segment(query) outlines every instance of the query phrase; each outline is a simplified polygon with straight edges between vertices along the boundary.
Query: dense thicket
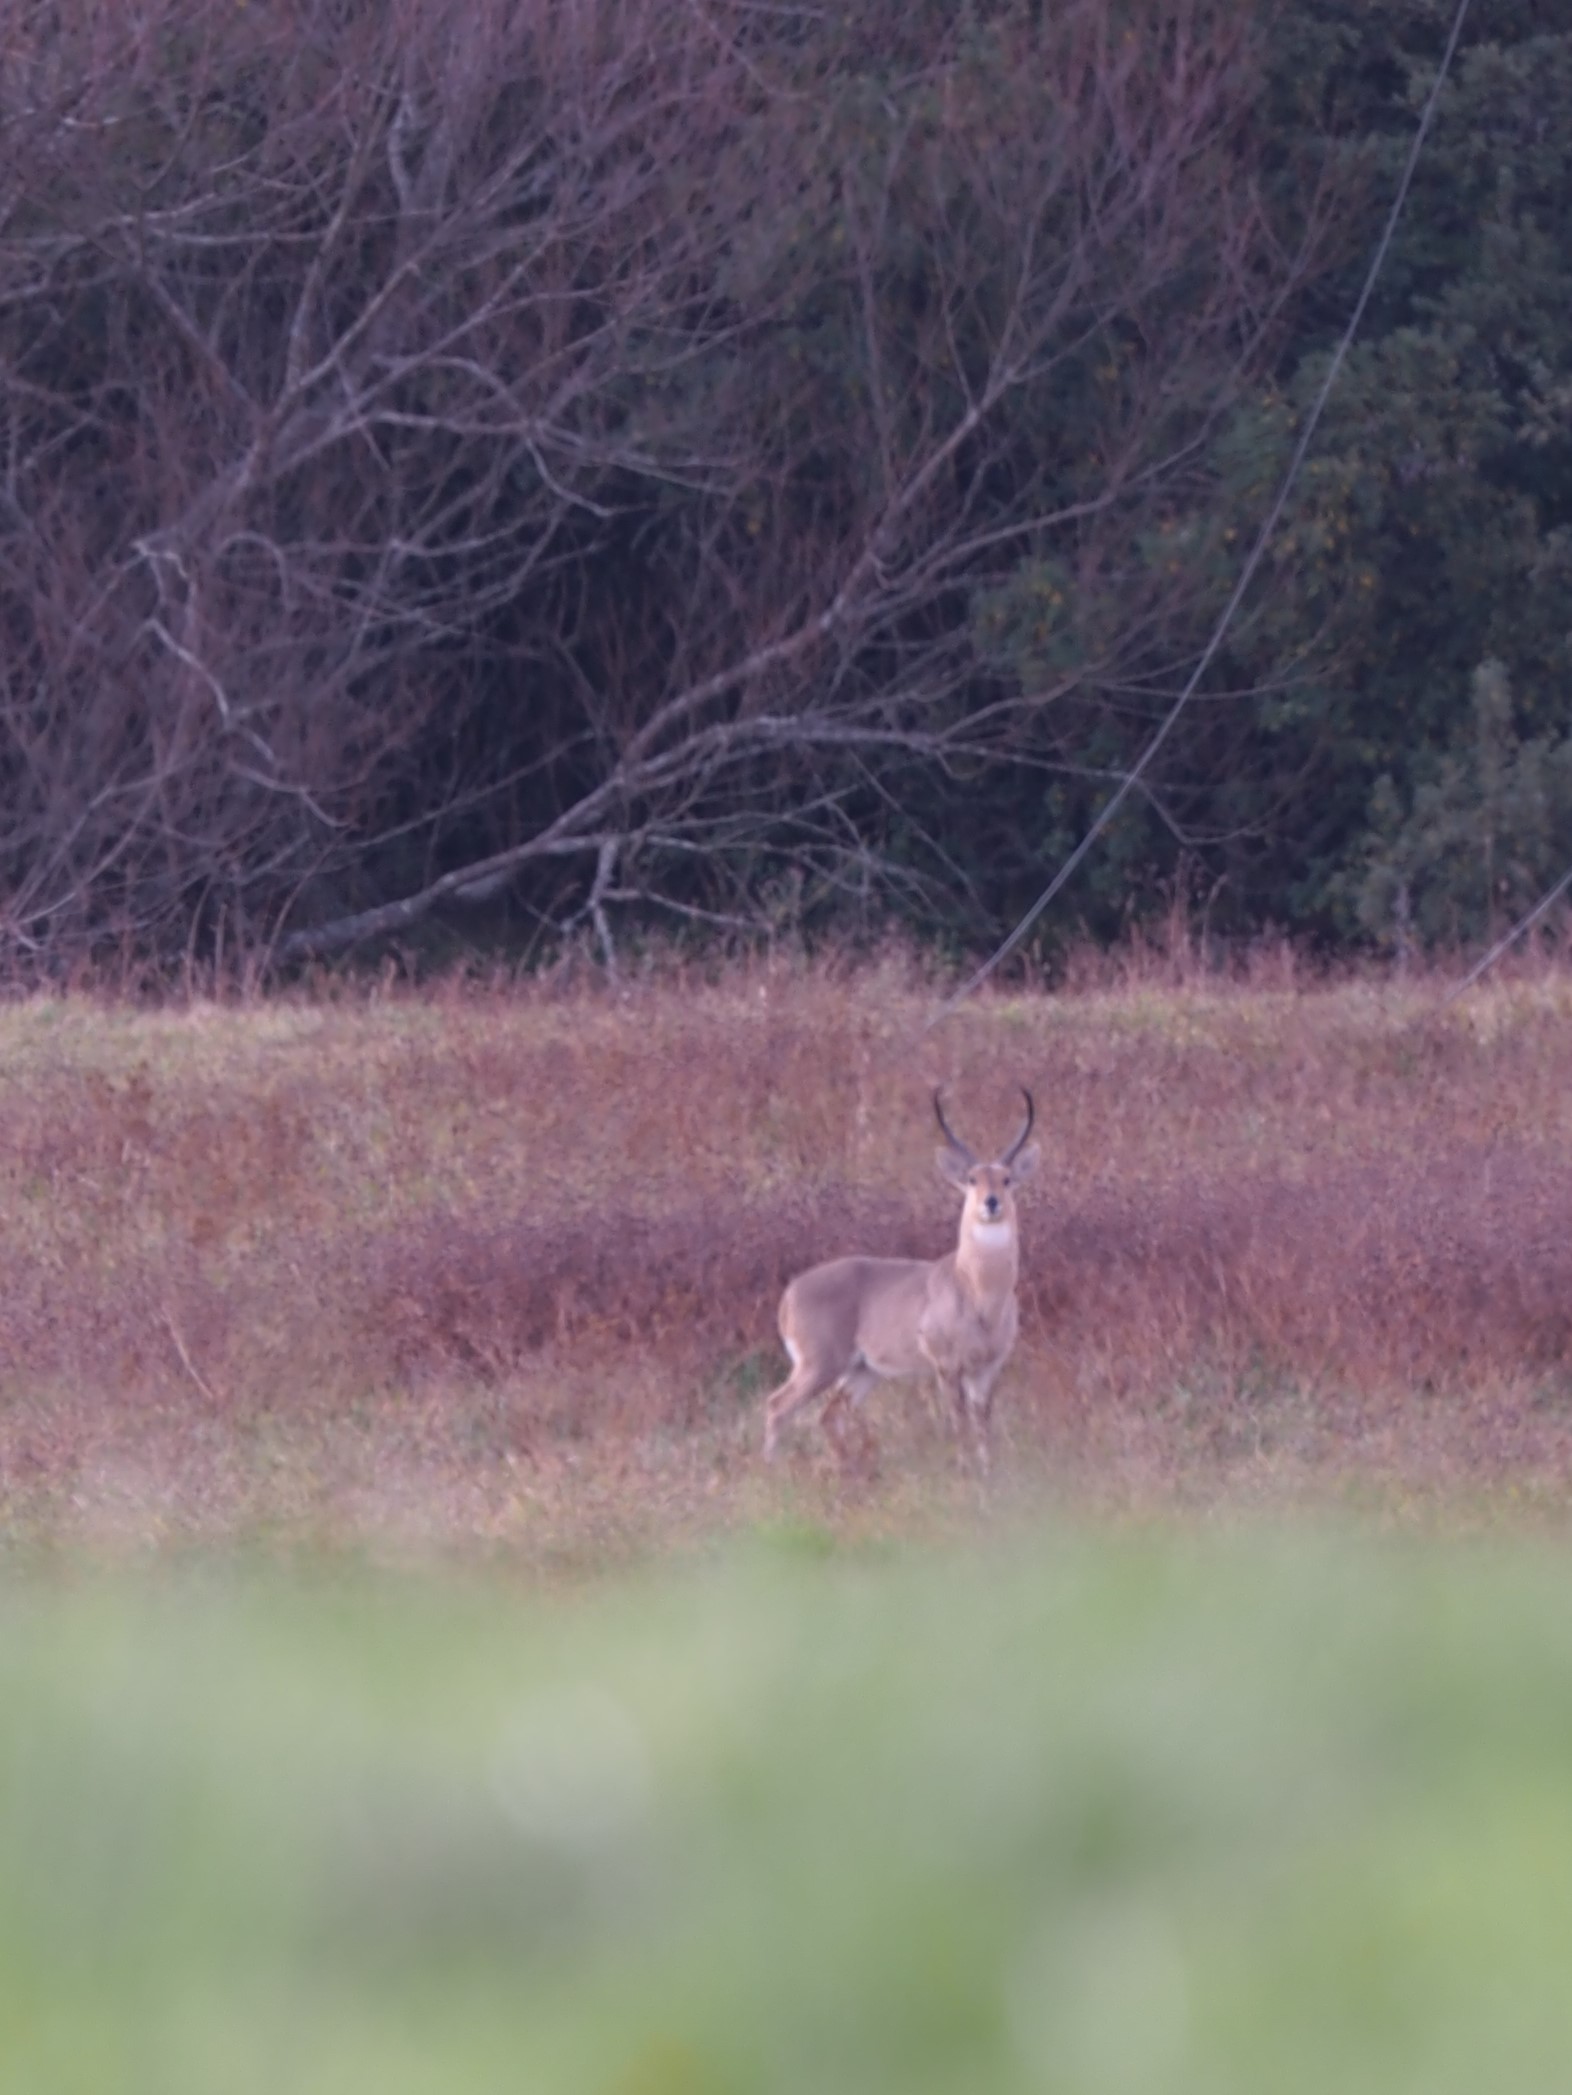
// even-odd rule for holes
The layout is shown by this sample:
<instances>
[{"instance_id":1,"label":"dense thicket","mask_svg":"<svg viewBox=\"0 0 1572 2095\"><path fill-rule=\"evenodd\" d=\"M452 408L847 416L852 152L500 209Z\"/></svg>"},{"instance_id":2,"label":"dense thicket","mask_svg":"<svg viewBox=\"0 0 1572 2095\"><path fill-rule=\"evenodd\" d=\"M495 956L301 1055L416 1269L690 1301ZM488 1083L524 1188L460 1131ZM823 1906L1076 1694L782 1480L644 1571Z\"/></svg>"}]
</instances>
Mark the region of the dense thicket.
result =
<instances>
[{"instance_id":1,"label":"dense thicket","mask_svg":"<svg viewBox=\"0 0 1572 2095\"><path fill-rule=\"evenodd\" d=\"M844 10L627 0L395 0L372 9L337 0L0 0L0 889L11 966L70 967L86 954L325 954L442 918L505 933L627 921L913 927L966 941L1001 930L1074 840L1189 671L1238 570L1356 291L1447 31L1443 0L973 0L868 0ZM1572 854L1572 750L1565 697L1572 610L1572 38L1547 0L1480 0L1370 317L1269 561L1202 693L1065 908L1109 931L1188 881L1206 888L1215 923L1382 941L1479 932Z\"/></svg>"}]
</instances>

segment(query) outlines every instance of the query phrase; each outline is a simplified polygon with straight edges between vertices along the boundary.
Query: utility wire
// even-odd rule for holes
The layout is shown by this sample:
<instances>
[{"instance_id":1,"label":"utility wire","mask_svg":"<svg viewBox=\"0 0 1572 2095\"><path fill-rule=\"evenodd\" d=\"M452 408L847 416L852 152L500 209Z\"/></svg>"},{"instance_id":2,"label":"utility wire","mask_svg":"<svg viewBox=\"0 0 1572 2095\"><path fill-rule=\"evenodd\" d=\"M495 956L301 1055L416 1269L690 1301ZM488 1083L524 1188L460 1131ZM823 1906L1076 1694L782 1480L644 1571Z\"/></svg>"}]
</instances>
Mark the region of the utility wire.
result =
<instances>
[{"instance_id":1,"label":"utility wire","mask_svg":"<svg viewBox=\"0 0 1572 2095\"><path fill-rule=\"evenodd\" d=\"M1437 1013L1447 1010L1492 967L1497 960L1522 936L1535 925L1572 885L1572 868L1569 868L1526 914L1498 939L1462 980L1451 988L1436 1006Z\"/></svg>"},{"instance_id":2,"label":"utility wire","mask_svg":"<svg viewBox=\"0 0 1572 2095\"><path fill-rule=\"evenodd\" d=\"M1301 432L1278 493L1262 525L1233 590L1190 677L1136 761L1065 862L1001 945L939 1008L927 1031L962 1004L1018 945L1070 879L1160 751L1210 665L1260 565L1282 515L1333 388L1352 345L1390 247L1471 1L1458 0L1440 65L1420 117L1396 193L1360 293Z\"/></svg>"}]
</instances>

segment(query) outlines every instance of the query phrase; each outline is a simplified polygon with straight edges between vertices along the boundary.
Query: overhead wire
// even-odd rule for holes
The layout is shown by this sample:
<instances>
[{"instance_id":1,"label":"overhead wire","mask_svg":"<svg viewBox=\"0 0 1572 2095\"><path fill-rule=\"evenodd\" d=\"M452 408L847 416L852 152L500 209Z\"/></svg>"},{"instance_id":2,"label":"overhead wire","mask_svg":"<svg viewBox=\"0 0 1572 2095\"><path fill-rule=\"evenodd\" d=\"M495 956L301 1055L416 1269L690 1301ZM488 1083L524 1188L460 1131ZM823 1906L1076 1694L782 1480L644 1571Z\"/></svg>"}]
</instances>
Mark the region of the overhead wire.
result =
<instances>
[{"instance_id":1,"label":"overhead wire","mask_svg":"<svg viewBox=\"0 0 1572 2095\"><path fill-rule=\"evenodd\" d=\"M1572 885L1572 868L1568 868L1523 917L1511 926L1488 950L1463 978L1444 994L1435 1008L1437 1013L1447 1010L1490 969L1503 954L1535 925Z\"/></svg>"}]
</instances>

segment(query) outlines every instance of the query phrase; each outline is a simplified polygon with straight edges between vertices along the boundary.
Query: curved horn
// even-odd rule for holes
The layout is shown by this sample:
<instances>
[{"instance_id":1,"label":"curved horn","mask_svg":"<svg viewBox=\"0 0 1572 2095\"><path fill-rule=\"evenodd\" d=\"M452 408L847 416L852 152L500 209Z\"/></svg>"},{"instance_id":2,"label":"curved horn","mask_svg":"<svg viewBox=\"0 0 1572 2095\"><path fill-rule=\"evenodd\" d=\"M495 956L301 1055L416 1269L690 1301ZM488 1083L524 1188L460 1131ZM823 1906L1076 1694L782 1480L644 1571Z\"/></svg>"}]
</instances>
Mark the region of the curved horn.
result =
<instances>
[{"instance_id":1,"label":"curved horn","mask_svg":"<svg viewBox=\"0 0 1572 2095\"><path fill-rule=\"evenodd\" d=\"M1011 1165L1025 1145L1031 1133L1035 1115L1034 1103L1030 1091L1022 1086L1022 1093L1026 1103L1026 1118L1024 1126L1016 1140L1004 1154L1000 1160L1004 1165Z\"/></svg>"},{"instance_id":2,"label":"curved horn","mask_svg":"<svg viewBox=\"0 0 1572 2095\"><path fill-rule=\"evenodd\" d=\"M966 1160L968 1166L975 1166L978 1160L972 1150L954 1134L944 1116L941 1101L941 1090L936 1088L933 1098L935 1112L939 1127L951 1149Z\"/></svg>"}]
</instances>

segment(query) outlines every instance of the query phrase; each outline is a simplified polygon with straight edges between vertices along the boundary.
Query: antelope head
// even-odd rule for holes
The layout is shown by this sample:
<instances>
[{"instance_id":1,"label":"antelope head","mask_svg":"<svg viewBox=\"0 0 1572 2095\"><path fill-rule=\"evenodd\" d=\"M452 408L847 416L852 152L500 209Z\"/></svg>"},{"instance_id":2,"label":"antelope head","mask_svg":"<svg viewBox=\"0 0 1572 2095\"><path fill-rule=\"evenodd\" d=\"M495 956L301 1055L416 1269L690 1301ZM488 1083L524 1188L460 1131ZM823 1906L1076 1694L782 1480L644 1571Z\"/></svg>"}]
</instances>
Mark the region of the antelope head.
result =
<instances>
[{"instance_id":1,"label":"antelope head","mask_svg":"<svg viewBox=\"0 0 1572 2095\"><path fill-rule=\"evenodd\" d=\"M1030 1092L1021 1087L1026 1109L1024 1124L1012 1144L993 1161L983 1161L953 1133L943 1113L941 1091L934 1092L934 1110L946 1146L936 1153L940 1173L966 1196L960 1233L977 1236L983 1241L1013 1233L1016 1222L1014 1187L1033 1173L1040 1157L1036 1144L1028 1144L1034 1120L1034 1105Z\"/></svg>"}]
</instances>

